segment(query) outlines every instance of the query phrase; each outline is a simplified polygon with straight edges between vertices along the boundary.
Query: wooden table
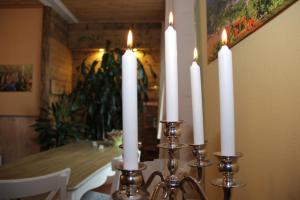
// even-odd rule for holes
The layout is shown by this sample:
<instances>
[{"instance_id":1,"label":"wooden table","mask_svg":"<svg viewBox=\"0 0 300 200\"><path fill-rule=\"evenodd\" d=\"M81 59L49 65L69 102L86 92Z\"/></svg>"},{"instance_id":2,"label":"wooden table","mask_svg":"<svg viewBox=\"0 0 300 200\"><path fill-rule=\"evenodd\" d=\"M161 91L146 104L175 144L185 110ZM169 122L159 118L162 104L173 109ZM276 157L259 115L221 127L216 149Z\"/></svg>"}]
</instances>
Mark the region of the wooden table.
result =
<instances>
[{"instance_id":1,"label":"wooden table","mask_svg":"<svg viewBox=\"0 0 300 200\"><path fill-rule=\"evenodd\" d=\"M91 142L80 142L78 143L68 145L32 155L0 167L0 179L13 179L26 178L44 175L67 168L71 168L71 174L69 182L67 186L68 192L68 199L79 200L82 195L89 190L97 187L105 183L107 177L111 172L111 160L116 157L122 154L118 147L108 147L103 150L98 150L92 147Z\"/></svg>"}]
</instances>

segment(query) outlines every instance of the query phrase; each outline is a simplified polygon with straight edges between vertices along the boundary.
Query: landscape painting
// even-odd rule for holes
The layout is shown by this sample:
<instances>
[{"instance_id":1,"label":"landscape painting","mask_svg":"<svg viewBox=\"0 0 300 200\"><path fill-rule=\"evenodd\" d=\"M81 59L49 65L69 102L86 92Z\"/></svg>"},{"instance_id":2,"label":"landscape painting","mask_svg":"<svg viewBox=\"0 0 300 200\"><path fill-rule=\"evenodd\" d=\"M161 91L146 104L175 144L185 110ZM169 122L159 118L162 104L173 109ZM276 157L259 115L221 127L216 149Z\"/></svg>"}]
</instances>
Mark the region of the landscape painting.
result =
<instances>
[{"instance_id":1,"label":"landscape painting","mask_svg":"<svg viewBox=\"0 0 300 200\"><path fill-rule=\"evenodd\" d=\"M218 51L221 46L221 43L220 39L222 30L225 28L227 32L228 36L228 45L231 46L235 45L237 43L253 32L275 16L293 3L298 0L207 0L207 24L208 46L208 61L210 62L215 59Z\"/></svg>"},{"instance_id":2,"label":"landscape painting","mask_svg":"<svg viewBox=\"0 0 300 200\"><path fill-rule=\"evenodd\" d=\"M31 91L32 87L32 75L33 65L31 64L11 65L6 65L0 64L0 92L22 92Z\"/></svg>"}]
</instances>

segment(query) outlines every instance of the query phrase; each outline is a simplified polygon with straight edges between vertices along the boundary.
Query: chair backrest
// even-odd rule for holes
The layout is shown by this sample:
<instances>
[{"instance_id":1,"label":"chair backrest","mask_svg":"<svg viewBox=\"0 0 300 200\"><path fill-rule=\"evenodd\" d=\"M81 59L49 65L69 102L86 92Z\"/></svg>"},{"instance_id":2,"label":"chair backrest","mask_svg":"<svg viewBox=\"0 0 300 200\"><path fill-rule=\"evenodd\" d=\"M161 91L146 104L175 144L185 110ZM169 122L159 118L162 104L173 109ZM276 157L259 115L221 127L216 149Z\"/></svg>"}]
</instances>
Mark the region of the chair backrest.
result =
<instances>
[{"instance_id":1,"label":"chair backrest","mask_svg":"<svg viewBox=\"0 0 300 200\"><path fill-rule=\"evenodd\" d=\"M48 194L46 200L51 200L59 192L60 196L60 200L66 200L67 196L67 192L66 187L69 180L71 170L68 168L63 170L42 176L30 178L20 179L4 180L0 180L0 200L6 200L18 198L34 196L42 194Z\"/></svg>"}]
</instances>

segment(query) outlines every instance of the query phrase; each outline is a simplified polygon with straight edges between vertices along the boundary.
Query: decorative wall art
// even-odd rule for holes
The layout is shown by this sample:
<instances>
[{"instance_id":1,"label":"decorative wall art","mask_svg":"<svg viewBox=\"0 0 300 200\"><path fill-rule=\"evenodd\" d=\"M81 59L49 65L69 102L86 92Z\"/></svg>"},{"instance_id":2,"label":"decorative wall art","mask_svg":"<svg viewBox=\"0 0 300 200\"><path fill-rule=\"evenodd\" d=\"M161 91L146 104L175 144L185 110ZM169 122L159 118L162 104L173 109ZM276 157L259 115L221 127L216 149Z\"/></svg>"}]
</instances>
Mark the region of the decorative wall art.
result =
<instances>
[{"instance_id":1,"label":"decorative wall art","mask_svg":"<svg viewBox=\"0 0 300 200\"><path fill-rule=\"evenodd\" d=\"M10 64L6 65L0 64L0 92L27 92L32 90L32 86L33 66L32 64L28 64L12 65Z\"/></svg>"},{"instance_id":2,"label":"decorative wall art","mask_svg":"<svg viewBox=\"0 0 300 200\"><path fill-rule=\"evenodd\" d=\"M214 60L219 49L221 45L220 34L221 36L221 31L225 28L228 34L228 42L229 46L233 46L270 20L275 16L293 3L298 0L206 0L207 8L207 24L208 46L208 61L210 62Z\"/></svg>"}]
</instances>

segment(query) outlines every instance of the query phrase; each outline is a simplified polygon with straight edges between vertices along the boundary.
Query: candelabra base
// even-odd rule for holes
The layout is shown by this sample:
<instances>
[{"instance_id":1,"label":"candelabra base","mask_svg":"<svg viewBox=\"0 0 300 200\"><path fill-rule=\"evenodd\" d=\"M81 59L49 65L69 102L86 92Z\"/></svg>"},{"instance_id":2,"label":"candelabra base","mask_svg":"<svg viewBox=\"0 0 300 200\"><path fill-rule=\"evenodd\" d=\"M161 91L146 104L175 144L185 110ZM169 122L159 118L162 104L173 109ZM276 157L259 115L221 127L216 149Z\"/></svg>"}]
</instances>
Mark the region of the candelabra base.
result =
<instances>
[{"instance_id":1,"label":"candelabra base","mask_svg":"<svg viewBox=\"0 0 300 200\"><path fill-rule=\"evenodd\" d=\"M168 152L168 166L169 174L165 177L159 172L154 172L149 178L146 184L146 189L153 180L155 176L159 176L161 180L155 187L150 197L150 200L164 199L175 200L179 198L176 196L183 195L183 197L186 193L184 186L186 184L193 187L196 190L200 197L200 199L207 199L204 191L200 185L199 185L197 180L190 176L181 178L176 175L176 172L178 168L178 161L175 157L176 152L183 148L189 147L185 144L181 144L178 142L178 138L180 135L180 130L179 126L183 121L176 121L172 122L164 121L160 121L165 125L165 129L164 134L167 139L167 143L159 144L158 147L162 149L166 149Z\"/></svg>"},{"instance_id":2,"label":"candelabra base","mask_svg":"<svg viewBox=\"0 0 300 200\"><path fill-rule=\"evenodd\" d=\"M238 172L239 171L239 167L237 163L238 158L242 157L242 153L236 153L236 155L230 156L225 156L223 155L219 152L213 154L218 158L219 162L218 167L219 171L223 174L222 178L213 179L211 183L215 186L222 187L224 192L224 200L230 200L231 198L231 189L245 186L245 184L239 181L234 178L234 174Z\"/></svg>"},{"instance_id":3,"label":"candelabra base","mask_svg":"<svg viewBox=\"0 0 300 200\"><path fill-rule=\"evenodd\" d=\"M197 176L198 182L198 183L204 187L205 189L205 177L204 172L205 168L212 165L212 163L210 160L206 159L206 148L205 150L206 144L199 144L201 145L195 144L191 144L193 155L194 155L195 159L190 161L188 164L189 166L193 168L197 168L198 178Z\"/></svg>"},{"instance_id":4,"label":"candelabra base","mask_svg":"<svg viewBox=\"0 0 300 200\"><path fill-rule=\"evenodd\" d=\"M112 199L115 200L148 200L149 198L149 193L145 190L144 189L145 183L142 172L146 167L146 165L142 163L139 164L139 169L135 170L129 170L123 169L122 165L117 166L117 169L121 171L120 182L120 188L112 194Z\"/></svg>"},{"instance_id":5,"label":"candelabra base","mask_svg":"<svg viewBox=\"0 0 300 200\"><path fill-rule=\"evenodd\" d=\"M149 194L141 190L136 191L135 195L133 196L127 196L127 195L126 191L122 190L118 191L117 191L112 194L112 199L115 200L148 200L149 198Z\"/></svg>"},{"instance_id":6,"label":"candelabra base","mask_svg":"<svg viewBox=\"0 0 300 200\"><path fill-rule=\"evenodd\" d=\"M179 196L185 196L186 196L187 192L185 189L184 185L186 184L196 191L199 196L198 198L201 200L206 200L208 199L202 187L199 185L197 180L190 176L187 176L180 180L176 179L177 180L171 180L169 176L166 180L162 176L161 178L162 180L155 187L150 197L150 200L166 199L171 200L182 199L182 197L180 199ZM153 181L153 176L150 180L149 182ZM149 184L148 182L146 185Z\"/></svg>"}]
</instances>

